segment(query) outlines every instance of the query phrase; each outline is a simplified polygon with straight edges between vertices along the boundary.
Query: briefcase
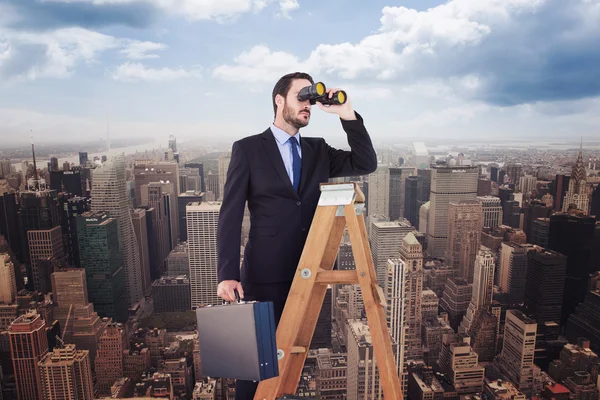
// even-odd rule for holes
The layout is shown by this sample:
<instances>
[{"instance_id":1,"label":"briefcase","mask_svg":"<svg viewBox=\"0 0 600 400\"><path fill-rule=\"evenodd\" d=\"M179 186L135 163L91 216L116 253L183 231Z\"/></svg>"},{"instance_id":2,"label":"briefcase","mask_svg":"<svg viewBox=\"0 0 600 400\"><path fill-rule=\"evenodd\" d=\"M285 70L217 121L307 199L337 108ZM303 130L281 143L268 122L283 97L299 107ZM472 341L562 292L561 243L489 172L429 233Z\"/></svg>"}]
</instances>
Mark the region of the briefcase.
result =
<instances>
[{"instance_id":1,"label":"briefcase","mask_svg":"<svg viewBox=\"0 0 600 400\"><path fill-rule=\"evenodd\" d=\"M241 302L236 303L198 307L196 311L199 348L202 375L208 377L260 381L274 377L279 375L276 341L276 332L272 302Z\"/></svg>"}]
</instances>

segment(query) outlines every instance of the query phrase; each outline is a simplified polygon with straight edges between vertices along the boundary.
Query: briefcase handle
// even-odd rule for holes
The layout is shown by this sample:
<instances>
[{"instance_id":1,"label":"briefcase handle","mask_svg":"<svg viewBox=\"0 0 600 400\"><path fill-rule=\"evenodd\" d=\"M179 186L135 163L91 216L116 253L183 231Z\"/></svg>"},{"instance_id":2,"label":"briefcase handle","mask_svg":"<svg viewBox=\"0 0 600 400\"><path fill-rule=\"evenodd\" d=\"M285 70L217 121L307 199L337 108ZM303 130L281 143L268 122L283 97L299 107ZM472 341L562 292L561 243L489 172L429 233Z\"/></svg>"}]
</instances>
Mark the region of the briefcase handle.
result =
<instances>
[{"instance_id":1,"label":"briefcase handle","mask_svg":"<svg viewBox=\"0 0 600 400\"><path fill-rule=\"evenodd\" d=\"M237 304L243 304L246 302L241 300L239 293L237 289L234 289L235 297L236 299L234 303L234 301L228 302L224 300L223 300L222 304L224 305Z\"/></svg>"}]
</instances>

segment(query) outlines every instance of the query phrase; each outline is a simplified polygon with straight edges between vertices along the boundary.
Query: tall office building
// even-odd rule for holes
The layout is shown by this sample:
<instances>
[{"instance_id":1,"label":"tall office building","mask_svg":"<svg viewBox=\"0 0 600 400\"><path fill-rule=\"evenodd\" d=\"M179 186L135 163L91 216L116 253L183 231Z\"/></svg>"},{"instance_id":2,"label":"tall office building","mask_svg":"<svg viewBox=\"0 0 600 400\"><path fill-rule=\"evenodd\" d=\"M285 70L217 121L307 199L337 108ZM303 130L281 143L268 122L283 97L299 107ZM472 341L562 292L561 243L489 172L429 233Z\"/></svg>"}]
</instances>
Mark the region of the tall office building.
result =
<instances>
[{"instance_id":1,"label":"tall office building","mask_svg":"<svg viewBox=\"0 0 600 400\"><path fill-rule=\"evenodd\" d=\"M48 343L46 331L46 324L39 314L35 312L30 312L19 317L13 322L9 328L10 351L13 364L18 400L44 400L41 389L40 372L38 368L38 364L48 351Z\"/></svg>"},{"instance_id":2,"label":"tall office building","mask_svg":"<svg viewBox=\"0 0 600 400\"><path fill-rule=\"evenodd\" d=\"M190 202L201 202L205 200L206 194L202 192L198 191L187 191L180 194L177 199L178 203L179 233L179 237L181 242L187 242L187 233L186 210L186 205Z\"/></svg>"},{"instance_id":3,"label":"tall office building","mask_svg":"<svg viewBox=\"0 0 600 400\"><path fill-rule=\"evenodd\" d=\"M205 179L206 187L206 199L204 200L210 201L214 201L220 197L221 195L219 191L220 190L219 185L219 173L215 174L209 170L206 176L206 181Z\"/></svg>"},{"instance_id":4,"label":"tall office building","mask_svg":"<svg viewBox=\"0 0 600 400\"><path fill-rule=\"evenodd\" d=\"M221 206L221 202L207 202L201 203L193 202L188 204L186 208L188 231L188 251L190 275L191 303L193 309L200 305L210 304L215 305L220 303L217 294L218 279L217 274L217 249L216 244L218 221Z\"/></svg>"},{"instance_id":5,"label":"tall office building","mask_svg":"<svg viewBox=\"0 0 600 400\"><path fill-rule=\"evenodd\" d=\"M521 176L524 176L523 165L522 163L517 163L511 162L504 165L503 169L506 171L506 175L509 179L509 183L515 186L519 184Z\"/></svg>"},{"instance_id":6,"label":"tall office building","mask_svg":"<svg viewBox=\"0 0 600 400\"><path fill-rule=\"evenodd\" d=\"M29 248L30 262L34 289L43 293L47 293L51 291L51 283L50 278L52 271L52 266L58 263L64 262L64 249L62 233L60 225L53 228L45 230L29 230L27 233Z\"/></svg>"},{"instance_id":7,"label":"tall office building","mask_svg":"<svg viewBox=\"0 0 600 400\"><path fill-rule=\"evenodd\" d=\"M405 306L406 274L406 266L405 262L398 258L390 258L387 262L387 281L385 286L386 296L389 306L386 310L386 314L387 323L391 338L398 345L394 354L398 373L401 379L402 386L406 385L404 373L406 372L404 366L405 362L406 340L407 327Z\"/></svg>"},{"instance_id":8,"label":"tall office building","mask_svg":"<svg viewBox=\"0 0 600 400\"><path fill-rule=\"evenodd\" d=\"M462 335L449 335L444 337L438 363L440 368L448 377L454 386L458 394L463 395L481 393L484 381L484 376L485 370L479 363L478 354L473 351L469 337Z\"/></svg>"},{"instance_id":9,"label":"tall office building","mask_svg":"<svg viewBox=\"0 0 600 400\"><path fill-rule=\"evenodd\" d=\"M534 356L536 341L537 323L518 310L507 310L506 317L504 334L503 349L494 362L494 366L522 392L530 398L533 392L534 368Z\"/></svg>"},{"instance_id":10,"label":"tall office building","mask_svg":"<svg viewBox=\"0 0 600 400\"><path fill-rule=\"evenodd\" d=\"M476 259L473 286L472 298L464 318L459 328L459 333L465 333L469 334L473 323L478 313L485 312L491 304L493 292L494 274L495 261L493 253L489 249L482 247Z\"/></svg>"},{"instance_id":11,"label":"tall office building","mask_svg":"<svg viewBox=\"0 0 600 400\"><path fill-rule=\"evenodd\" d=\"M524 301L525 287L527 275L528 257L527 253L535 248L531 245L527 244L520 244L513 242L503 242L499 252L498 269L498 273L496 274L497 284L501 292L509 294L509 304L518 304Z\"/></svg>"},{"instance_id":12,"label":"tall office building","mask_svg":"<svg viewBox=\"0 0 600 400\"><path fill-rule=\"evenodd\" d=\"M415 167L420 168L428 168L430 161L429 153L426 146L424 142L412 142L413 150L413 157L411 162Z\"/></svg>"},{"instance_id":13,"label":"tall office building","mask_svg":"<svg viewBox=\"0 0 600 400\"><path fill-rule=\"evenodd\" d=\"M446 282L440 302L440 306L448 315L449 323L452 328L456 330L460 324L469 306L472 296L473 284L461 278L450 277Z\"/></svg>"},{"instance_id":14,"label":"tall office building","mask_svg":"<svg viewBox=\"0 0 600 400\"><path fill-rule=\"evenodd\" d=\"M416 230L406 219L395 221L387 221L373 222L371 228L371 233L370 238L372 255L378 281L379 285L384 288L387 274L387 263L389 258L397 258L401 247L402 239L409 233Z\"/></svg>"},{"instance_id":15,"label":"tall office building","mask_svg":"<svg viewBox=\"0 0 600 400\"><path fill-rule=\"evenodd\" d=\"M531 193L537 190L537 177L529 175L525 175L520 178L519 183L519 188L522 193L526 195Z\"/></svg>"},{"instance_id":16,"label":"tall office building","mask_svg":"<svg viewBox=\"0 0 600 400\"><path fill-rule=\"evenodd\" d=\"M132 306L143 298L142 270L140 259L140 251L135 235L129 205L129 197L127 192L125 174L125 160L123 154L113 158L95 169L93 173L92 188L92 205L91 210L95 212L108 212L111 218L117 219L119 230L119 239L125 272L125 279L127 291L127 305Z\"/></svg>"},{"instance_id":17,"label":"tall office building","mask_svg":"<svg viewBox=\"0 0 600 400\"><path fill-rule=\"evenodd\" d=\"M3 194L3 189L0 189L0 233L7 240L14 255L20 260L22 259L22 253L21 240L24 240L20 231L20 221L18 212L17 193L5 192ZM21 282L18 286L22 286Z\"/></svg>"},{"instance_id":18,"label":"tall office building","mask_svg":"<svg viewBox=\"0 0 600 400\"><path fill-rule=\"evenodd\" d=\"M374 172L368 175L368 194L366 194L367 198L367 212L368 216L377 215L389 216L390 174L389 166L380 164Z\"/></svg>"},{"instance_id":19,"label":"tall office building","mask_svg":"<svg viewBox=\"0 0 600 400\"><path fill-rule=\"evenodd\" d=\"M548 248L562 254L567 257L567 263L564 295L562 303L562 313L560 325L564 326L569 315L573 313L577 305L583 301L588 287L589 275L596 270L593 264L593 250L596 246L594 242L594 233L596 224L595 217L565 213L555 213L550 218L548 241Z\"/></svg>"},{"instance_id":20,"label":"tall office building","mask_svg":"<svg viewBox=\"0 0 600 400\"><path fill-rule=\"evenodd\" d=\"M60 226L60 213L58 199L56 191L51 190L47 190L45 186L38 181L30 180L33 186L29 186L30 190L20 192L18 213L19 217L19 231L21 235L20 241L21 247L21 257L20 261L27 264L27 274L29 278L29 285L31 289L38 289L34 284L47 283L47 281L40 282L40 277L47 277L47 275L41 276L38 270L34 271L30 254L29 231L48 231ZM39 182L35 186L33 182ZM38 247L37 250L43 250Z\"/></svg>"},{"instance_id":21,"label":"tall office building","mask_svg":"<svg viewBox=\"0 0 600 400\"><path fill-rule=\"evenodd\" d=\"M4 254L0 253L0 303L11 304L16 301L17 293L17 288L15 274L15 268L13 264L10 260L10 256L8 254Z\"/></svg>"},{"instance_id":22,"label":"tall office building","mask_svg":"<svg viewBox=\"0 0 600 400\"><path fill-rule=\"evenodd\" d=\"M224 188L227 177L227 173L229 166L232 154L228 153L218 158L218 171L219 197L216 199L221 201L224 194Z\"/></svg>"},{"instance_id":23,"label":"tall office building","mask_svg":"<svg viewBox=\"0 0 600 400\"><path fill-rule=\"evenodd\" d=\"M404 217L410 221L413 226L419 227L420 221L420 209L430 198L431 176L431 169L418 169L416 172L417 176L408 176L405 181L405 198ZM426 233L426 229L421 232Z\"/></svg>"},{"instance_id":24,"label":"tall office building","mask_svg":"<svg viewBox=\"0 0 600 400\"><path fill-rule=\"evenodd\" d=\"M388 215L391 221L405 217L405 205L406 183L406 178L415 174L415 168L409 167L389 167L389 206Z\"/></svg>"},{"instance_id":25,"label":"tall office building","mask_svg":"<svg viewBox=\"0 0 600 400\"><path fill-rule=\"evenodd\" d=\"M441 258L445 257L448 243L448 212L450 203L454 201L467 200L475 200L477 196L477 189L479 173L479 166L456 166L436 165L432 167L431 183L430 206L427 231L427 248L428 252L431 256Z\"/></svg>"},{"instance_id":26,"label":"tall office building","mask_svg":"<svg viewBox=\"0 0 600 400\"><path fill-rule=\"evenodd\" d=\"M405 287L404 294L404 301L405 323L407 327L406 335L404 343L406 347L405 356L406 360L419 360L423 359L421 338L422 320L422 305L423 283L424 274L423 269L423 256L422 247L411 231L403 238L400 250L400 259L406 264L404 283Z\"/></svg>"},{"instance_id":27,"label":"tall office building","mask_svg":"<svg viewBox=\"0 0 600 400\"><path fill-rule=\"evenodd\" d=\"M103 317L109 317L121 322L127 320L126 272L119 247L119 234L118 221L114 218L110 218L107 212L86 212L77 218L77 230L80 258L86 274L89 298L94 305L98 313Z\"/></svg>"},{"instance_id":28,"label":"tall office building","mask_svg":"<svg viewBox=\"0 0 600 400\"><path fill-rule=\"evenodd\" d=\"M535 318L538 325L542 325L547 322L553 321L559 323L561 319L562 304L565 285L565 276L567 261L567 257L554 251L539 248L534 251L528 252L528 262L526 283L524 303L526 308Z\"/></svg>"},{"instance_id":29,"label":"tall office building","mask_svg":"<svg viewBox=\"0 0 600 400\"><path fill-rule=\"evenodd\" d=\"M448 239L446 259L449 266L458 270L458 276L471 283L473 280L475 261L480 247L481 239L481 232L483 228L483 219L482 206L480 202L476 200L461 200L450 202L448 210Z\"/></svg>"},{"instance_id":30,"label":"tall office building","mask_svg":"<svg viewBox=\"0 0 600 400\"><path fill-rule=\"evenodd\" d=\"M71 344L66 344L63 348L57 347L52 352L46 353L39 363L39 370L41 382L41 389L44 400L65 400L69 399L86 400L94 400L94 395L91 366L88 350L77 350L75 345Z\"/></svg>"},{"instance_id":31,"label":"tall office building","mask_svg":"<svg viewBox=\"0 0 600 400\"><path fill-rule=\"evenodd\" d=\"M200 178L201 187L197 190L201 192L206 192L206 187L204 175L204 167L203 163L185 163L184 167L187 168L197 169L198 170L198 174ZM180 193L184 193L186 191L181 188L180 189Z\"/></svg>"},{"instance_id":32,"label":"tall office building","mask_svg":"<svg viewBox=\"0 0 600 400\"><path fill-rule=\"evenodd\" d=\"M589 205L590 197L587 191L587 173L582 158L582 150L580 150L576 162L573 166L569 182L568 190L565 195L563 203L562 211L566 212L571 208L575 208L581 210L587 215L589 212Z\"/></svg>"},{"instance_id":33,"label":"tall office building","mask_svg":"<svg viewBox=\"0 0 600 400\"><path fill-rule=\"evenodd\" d=\"M483 219L483 228L489 228L493 229L496 228L502 224L502 208L500 198L493 196L478 196L477 199L482 205Z\"/></svg>"},{"instance_id":34,"label":"tall office building","mask_svg":"<svg viewBox=\"0 0 600 400\"><path fill-rule=\"evenodd\" d=\"M90 198L84 197L74 197L67 193L62 193L59 197L59 201L61 209L61 222L63 241L66 263L68 266L81 268L81 264L79 254L79 247L77 241L77 226L76 217L90 210L91 202Z\"/></svg>"},{"instance_id":35,"label":"tall office building","mask_svg":"<svg viewBox=\"0 0 600 400\"><path fill-rule=\"evenodd\" d=\"M97 355L95 360L96 388L100 395L110 395L110 388L117 380L124 376L123 361L123 352L126 347L126 337L124 327L118 323L109 323L99 340Z\"/></svg>"},{"instance_id":36,"label":"tall office building","mask_svg":"<svg viewBox=\"0 0 600 400\"><path fill-rule=\"evenodd\" d=\"M347 381L347 400L356 400L360 399L379 400L383 400L383 389L380 383L379 371L376 365L374 350L370 330L365 320L360 320L350 319L348 322L348 358ZM392 351L396 355L396 342L392 340Z\"/></svg>"},{"instance_id":37,"label":"tall office building","mask_svg":"<svg viewBox=\"0 0 600 400\"><path fill-rule=\"evenodd\" d=\"M81 268L74 269L63 269L52 273L52 290L55 302L55 317L59 322L63 340L67 343L76 345L78 349L88 351L89 360L93 364L97 351L97 345L100 337L106 325L94 310L94 304L89 303L85 271Z\"/></svg>"},{"instance_id":38,"label":"tall office building","mask_svg":"<svg viewBox=\"0 0 600 400\"><path fill-rule=\"evenodd\" d=\"M138 208L131 211L132 220L134 229L135 237L138 243L138 246L140 250L140 262L142 274L142 282L143 292L145 296L150 295L152 282L151 283L150 264L150 258L148 234L148 218L146 210Z\"/></svg>"},{"instance_id":39,"label":"tall office building","mask_svg":"<svg viewBox=\"0 0 600 400\"><path fill-rule=\"evenodd\" d=\"M86 192L86 178L83 170L79 167L75 167L67 170L56 170L50 172L50 181L51 189L56 191L58 193L68 193L77 196L85 196Z\"/></svg>"}]
</instances>

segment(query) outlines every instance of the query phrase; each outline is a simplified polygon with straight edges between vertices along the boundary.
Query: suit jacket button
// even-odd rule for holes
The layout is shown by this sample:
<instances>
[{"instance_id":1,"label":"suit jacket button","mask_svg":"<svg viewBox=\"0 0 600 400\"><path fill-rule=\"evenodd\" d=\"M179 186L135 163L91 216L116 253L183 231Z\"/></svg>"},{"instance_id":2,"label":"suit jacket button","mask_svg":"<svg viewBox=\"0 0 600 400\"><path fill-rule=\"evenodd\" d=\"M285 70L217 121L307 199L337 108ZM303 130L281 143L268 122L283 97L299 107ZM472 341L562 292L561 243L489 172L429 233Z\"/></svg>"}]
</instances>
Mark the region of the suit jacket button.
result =
<instances>
[{"instance_id":1,"label":"suit jacket button","mask_svg":"<svg viewBox=\"0 0 600 400\"><path fill-rule=\"evenodd\" d=\"M299 201L296 203L299 207L301 204L301 202Z\"/></svg>"}]
</instances>

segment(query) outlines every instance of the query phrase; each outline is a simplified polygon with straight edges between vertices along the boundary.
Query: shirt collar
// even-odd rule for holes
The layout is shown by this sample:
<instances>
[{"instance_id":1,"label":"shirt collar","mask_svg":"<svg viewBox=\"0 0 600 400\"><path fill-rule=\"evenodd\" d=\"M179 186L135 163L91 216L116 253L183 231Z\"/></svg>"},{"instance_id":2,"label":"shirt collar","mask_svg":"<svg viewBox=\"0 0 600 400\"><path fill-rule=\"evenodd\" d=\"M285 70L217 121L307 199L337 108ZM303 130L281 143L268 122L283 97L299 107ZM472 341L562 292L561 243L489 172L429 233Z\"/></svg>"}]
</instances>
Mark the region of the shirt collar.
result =
<instances>
[{"instance_id":1,"label":"shirt collar","mask_svg":"<svg viewBox=\"0 0 600 400\"><path fill-rule=\"evenodd\" d=\"M272 123L271 130L275 138L280 145L283 145L291 136L286 132L279 128L273 124ZM298 132L294 135L297 139L299 144L300 142L300 132Z\"/></svg>"}]
</instances>

